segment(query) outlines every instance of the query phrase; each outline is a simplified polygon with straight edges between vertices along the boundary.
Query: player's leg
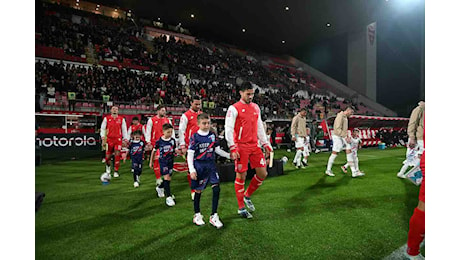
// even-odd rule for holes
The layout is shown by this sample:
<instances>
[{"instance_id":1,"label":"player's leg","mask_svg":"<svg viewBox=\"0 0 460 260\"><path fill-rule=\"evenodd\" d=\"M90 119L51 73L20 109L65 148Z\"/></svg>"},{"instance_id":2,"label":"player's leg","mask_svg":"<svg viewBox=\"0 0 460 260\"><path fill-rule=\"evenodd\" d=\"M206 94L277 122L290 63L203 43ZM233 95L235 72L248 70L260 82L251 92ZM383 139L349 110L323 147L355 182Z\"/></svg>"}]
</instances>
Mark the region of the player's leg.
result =
<instances>
[{"instance_id":1,"label":"player's leg","mask_svg":"<svg viewBox=\"0 0 460 260\"><path fill-rule=\"evenodd\" d=\"M122 147L121 142L116 142L114 150L115 150L114 155L115 153L114 160L114 177L119 177L119 172L118 174L120 164L121 156L120 152L121 152Z\"/></svg>"},{"instance_id":2,"label":"player's leg","mask_svg":"<svg viewBox=\"0 0 460 260\"><path fill-rule=\"evenodd\" d=\"M153 168L156 179L156 182L157 186L161 184L162 181L161 176L160 166L159 159L155 159L154 162L154 168ZM157 154L154 156L159 156L160 154L158 149L155 153Z\"/></svg>"},{"instance_id":3,"label":"player's leg","mask_svg":"<svg viewBox=\"0 0 460 260\"><path fill-rule=\"evenodd\" d=\"M332 152L328 160L327 168L325 174L331 176L331 177L335 176L332 171L332 167L335 160L339 152L341 151L344 144L342 138L334 135L332 135L333 143Z\"/></svg>"},{"instance_id":4,"label":"player's leg","mask_svg":"<svg viewBox=\"0 0 460 260\"><path fill-rule=\"evenodd\" d=\"M423 174L423 178L419 193L419 202L417 207L415 208L409 224L408 241L407 243L408 247L406 253L411 257L419 255L420 248L420 244L423 240L425 235L425 167L421 165L421 169Z\"/></svg>"},{"instance_id":5,"label":"player's leg","mask_svg":"<svg viewBox=\"0 0 460 260\"><path fill-rule=\"evenodd\" d=\"M199 226L204 225L205 223L200 208L201 195L207 184L208 179L206 175L207 175L207 167L199 167L202 166L198 163L195 163L196 170L197 172L197 176L196 180L191 180L191 189L195 190L195 197L193 201L194 207L194 211L195 213L193 219L193 223Z\"/></svg>"},{"instance_id":6,"label":"player's leg","mask_svg":"<svg viewBox=\"0 0 460 260\"><path fill-rule=\"evenodd\" d=\"M212 184L213 195L212 200L212 212L209 220L212 225L219 229L220 228L224 225L223 224L220 220L218 213L217 214L218 203L220 195L220 187L219 183L214 183L216 184Z\"/></svg>"},{"instance_id":7,"label":"player's leg","mask_svg":"<svg viewBox=\"0 0 460 260\"><path fill-rule=\"evenodd\" d=\"M164 171L162 168L162 173L163 177L164 188L166 199L166 204L171 207L175 205L175 202L172 196L170 187L171 177L169 170L165 169ZM163 173L167 172L164 175Z\"/></svg>"},{"instance_id":8,"label":"player's leg","mask_svg":"<svg viewBox=\"0 0 460 260\"><path fill-rule=\"evenodd\" d=\"M296 154L293 161L294 165L298 168L300 168L301 164L302 155L304 147L303 142L304 142L304 138L300 137L297 137L295 142Z\"/></svg>"},{"instance_id":9,"label":"player's leg","mask_svg":"<svg viewBox=\"0 0 460 260\"><path fill-rule=\"evenodd\" d=\"M247 150L245 150L241 149L239 153L240 157L235 160L235 168L236 176L234 184L237 201L238 205L239 213L243 210L245 211L244 199L245 181L247 173L249 157L249 154Z\"/></svg>"},{"instance_id":10,"label":"player's leg","mask_svg":"<svg viewBox=\"0 0 460 260\"><path fill-rule=\"evenodd\" d=\"M255 169L256 173L252 179L249 186L244 194L244 201L247 207L251 211L255 211L255 207L251 200L252 194L261 186L267 175L266 165L266 161L264 156L260 148L258 148L253 150L249 158L250 160L251 167Z\"/></svg>"},{"instance_id":11,"label":"player's leg","mask_svg":"<svg viewBox=\"0 0 460 260\"><path fill-rule=\"evenodd\" d=\"M410 166L409 162L406 159L403 164L403 165L400 170L397 174L397 177L401 178L405 178L405 174L407 170Z\"/></svg>"},{"instance_id":12,"label":"player's leg","mask_svg":"<svg viewBox=\"0 0 460 260\"><path fill-rule=\"evenodd\" d=\"M106 174L107 172L110 176L111 169L110 168L112 154L114 153L115 144L112 141L111 143L108 139L107 144L106 155L105 159L106 167Z\"/></svg>"},{"instance_id":13,"label":"player's leg","mask_svg":"<svg viewBox=\"0 0 460 260\"><path fill-rule=\"evenodd\" d=\"M302 162L304 166L308 166L308 158L310 154L309 148L307 143L306 145L305 143L304 148L302 153L303 157L303 158Z\"/></svg>"}]
</instances>

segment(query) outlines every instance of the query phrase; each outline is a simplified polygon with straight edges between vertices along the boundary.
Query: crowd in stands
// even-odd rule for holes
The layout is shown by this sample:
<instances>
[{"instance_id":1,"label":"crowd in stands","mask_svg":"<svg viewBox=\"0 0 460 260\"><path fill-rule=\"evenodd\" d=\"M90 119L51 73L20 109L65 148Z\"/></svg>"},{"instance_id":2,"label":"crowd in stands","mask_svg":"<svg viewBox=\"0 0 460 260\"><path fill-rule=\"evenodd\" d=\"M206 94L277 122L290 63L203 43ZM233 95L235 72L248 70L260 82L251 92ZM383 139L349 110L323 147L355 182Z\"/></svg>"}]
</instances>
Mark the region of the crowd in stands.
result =
<instances>
[{"instance_id":1,"label":"crowd in stands","mask_svg":"<svg viewBox=\"0 0 460 260\"><path fill-rule=\"evenodd\" d=\"M36 28L36 46L44 46L62 48L68 55L85 56L92 52L100 66L105 61L116 60L120 62L128 60L130 63L146 67L147 71L135 71L121 67L72 65L62 62L58 63L36 62L36 93L53 97L57 93L75 92L78 100L101 100L103 95L109 95L112 101L136 104L160 104L188 106L189 98L196 93L215 107L225 108L240 98L236 90L237 78L249 80L258 86L254 100L268 117L283 115L293 116L306 97L294 94L300 90L307 91L309 98L308 106L310 117L321 119L338 110L344 105L352 102L346 100L339 104L334 96L315 93L309 85L316 80L302 71L293 71L281 66L270 68L263 66L261 62L232 52L224 48L210 48L200 45L190 45L172 38L168 42L166 37L158 37L148 43L143 42L143 32L132 21L110 18L55 5L43 3L45 7L43 13L39 16Z\"/></svg>"}]
</instances>

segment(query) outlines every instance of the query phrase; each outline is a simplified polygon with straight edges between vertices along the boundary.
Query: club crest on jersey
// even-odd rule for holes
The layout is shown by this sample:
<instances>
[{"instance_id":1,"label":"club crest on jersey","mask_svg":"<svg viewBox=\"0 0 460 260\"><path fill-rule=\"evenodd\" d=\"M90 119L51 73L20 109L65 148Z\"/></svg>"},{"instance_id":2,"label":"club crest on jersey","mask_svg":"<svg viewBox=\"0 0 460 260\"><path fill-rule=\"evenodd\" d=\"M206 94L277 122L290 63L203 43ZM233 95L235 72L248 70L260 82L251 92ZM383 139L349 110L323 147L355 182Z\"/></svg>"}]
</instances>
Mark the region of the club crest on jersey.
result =
<instances>
[{"instance_id":1,"label":"club crest on jersey","mask_svg":"<svg viewBox=\"0 0 460 260\"><path fill-rule=\"evenodd\" d=\"M214 142L215 140L215 136L213 135L210 136L211 142Z\"/></svg>"},{"instance_id":2,"label":"club crest on jersey","mask_svg":"<svg viewBox=\"0 0 460 260\"><path fill-rule=\"evenodd\" d=\"M245 112L245 109L242 109L242 112Z\"/></svg>"},{"instance_id":3,"label":"club crest on jersey","mask_svg":"<svg viewBox=\"0 0 460 260\"><path fill-rule=\"evenodd\" d=\"M191 116L191 119L193 119L193 116Z\"/></svg>"}]
</instances>

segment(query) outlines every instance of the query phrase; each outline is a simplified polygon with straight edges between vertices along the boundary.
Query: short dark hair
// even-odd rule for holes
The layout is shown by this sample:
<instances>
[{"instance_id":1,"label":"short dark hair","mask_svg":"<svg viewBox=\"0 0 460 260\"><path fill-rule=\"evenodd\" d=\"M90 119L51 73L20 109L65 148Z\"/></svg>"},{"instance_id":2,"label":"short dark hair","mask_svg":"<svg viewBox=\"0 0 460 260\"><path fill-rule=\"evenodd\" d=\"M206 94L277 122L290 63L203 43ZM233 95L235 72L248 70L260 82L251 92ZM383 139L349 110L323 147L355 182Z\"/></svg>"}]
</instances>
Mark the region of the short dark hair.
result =
<instances>
[{"instance_id":1,"label":"short dark hair","mask_svg":"<svg viewBox=\"0 0 460 260\"><path fill-rule=\"evenodd\" d=\"M359 132L359 129L358 128L354 128L353 131L354 132Z\"/></svg>"},{"instance_id":2,"label":"short dark hair","mask_svg":"<svg viewBox=\"0 0 460 260\"><path fill-rule=\"evenodd\" d=\"M191 100L191 104L194 100L201 100L201 97L197 95L193 95Z\"/></svg>"},{"instance_id":3,"label":"short dark hair","mask_svg":"<svg viewBox=\"0 0 460 260\"><path fill-rule=\"evenodd\" d=\"M163 108L167 108L165 106L160 104L160 105L157 106L156 111L158 111L162 109Z\"/></svg>"},{"instance_id":4,"label":"short dark hair","mask_svg":"<svg viewBox=\"0 0 460 260\"><path fill-rule=\"evenodd\" d=\"M355 107L351 105L347 106L345 110L350 109L354 111L356 111Z\"/></svg>"},{"instance_id":5,"label":"short dark hair","mask_svg":"<svg viewBox=\"0 0 460 260\"><path fill-rule=\"evenodd\" d=\"M210 118L209 114L206 113L202 113L197 116L197 121L199 122L203 119L210 119Z\"/></svg>"},{"instance_id":6,"label":"short dark hair","mask_svg":"<svg viewBox=\"0 0 460 260\"><path fill-rule=\"evenodd\" d=\"M136 135L142 135L142 131L141 130L137 130L133 132L133 136Z\"/></svg>"},{"instance_id":7,"label":"short dark hair","mask_svg":"<svg viewBox=\"0 0 460 260\"><path fill-rule=\"evenodd\" d=\"M304 107L300 109L300 112L305 111L307 111L305 107Z\"/></svg>"},{"instance_id":8,"label":"short dark hair","mask_svg":"<svg viewBox=\"0 0 460 260\"><path fill-rule=\"evenodd\" d=\"M253 89L253 87L251 83L252 82L246 81L242 83L239 89L239 91L244 91L249 89Z\"/></svg>"},{"instance_id":9,"label":"short dark hair","mask_svg":"<svg viewBox=\"0 0 460 260\"><path fill-rule=\"evenodd\" d=\"M163 131L165 131L169 129L172 129L174 127L169 123L167 123L162 126Z\"/></svg>"},{"instance_id":10,"label":"short dark hair","mask_svg":"<svg viewBox=\"0 0 460 260\"><path fill-rule=\"evenodd\" d=\"M136 116L132 118L132 121L136 120L139 121L139 118Z\"/></svg>"}]
</instances>

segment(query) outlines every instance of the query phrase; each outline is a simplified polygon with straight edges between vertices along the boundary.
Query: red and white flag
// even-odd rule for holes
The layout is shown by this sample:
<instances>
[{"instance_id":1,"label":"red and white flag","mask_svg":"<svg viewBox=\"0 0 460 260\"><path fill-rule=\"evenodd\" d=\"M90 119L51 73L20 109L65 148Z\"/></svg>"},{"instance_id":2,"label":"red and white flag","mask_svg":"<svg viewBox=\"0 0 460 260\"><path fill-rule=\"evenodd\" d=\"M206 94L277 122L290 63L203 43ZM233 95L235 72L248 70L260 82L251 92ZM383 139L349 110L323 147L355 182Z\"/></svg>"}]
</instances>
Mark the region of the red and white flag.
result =
<instances>
[{"instance_id":1,"label":"red and white flag","mask_svg":"<svg viewBox=\"0 0 460 260\"><path fill-rule=\"evenodd\" d=\"M320 124L324 133L324 135L328 137L329 139L330 140L331 140L331 136L330 135L328 126L326 121L324 118Z\"/></svg>"}]
</instances>

